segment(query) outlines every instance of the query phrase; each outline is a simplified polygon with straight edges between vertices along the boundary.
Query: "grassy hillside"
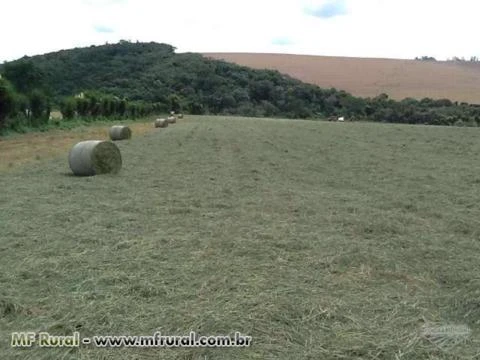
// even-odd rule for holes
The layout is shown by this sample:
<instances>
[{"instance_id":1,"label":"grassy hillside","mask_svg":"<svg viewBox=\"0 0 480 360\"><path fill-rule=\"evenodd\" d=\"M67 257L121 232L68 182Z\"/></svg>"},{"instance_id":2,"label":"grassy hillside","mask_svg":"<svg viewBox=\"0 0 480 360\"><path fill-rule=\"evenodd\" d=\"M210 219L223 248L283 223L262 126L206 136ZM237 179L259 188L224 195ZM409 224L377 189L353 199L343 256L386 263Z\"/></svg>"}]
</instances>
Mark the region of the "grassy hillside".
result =
<instances>
[{"instance_id":1,"label":"grassy hillside","mask_svg":"<svg viewBox=\"0 0 480 360\"><path fill-rule=\"evenodd\" d=\"M367 97L374 97L382 93L388 93L392 99L401 100L408 97L419 99L427 97L436 99L447 98L453 101L465 102L480 104L480 63L470 62L421 61L409 60L355 58L277 54L227 53L207 53L206 56L216 59L221 59L257 69L274 69L308 83L312 83L324 88L333 87L347 91L356 96Z\"/></svg>"},{"instance_id":2,"label":"grassy hillside","mask_svg":"<svg viewBox=\"0 0 480 360\"><path fill-rule=\"evenodd\" d=\"M119 143L125 164L119 176L71 177L65 154L39 160L35 165L3 172L0 181L0 358L5 359L217 359L472 359L478 354L480 317L478 304L480 233L479 152L478 129L414 126L212 117L190 117L176 125ZM77 330L83 337L95 335L149 335L158 329L164 334L188 334L192 329L202 335L230 334L237 331L253 337L253 346L243 349L100 349L87 346L76 349L10 349L10 332L22 330L44 331L68 335ZM467 337L451 334L432 337L438 325L468 325ZM21 141L19 136L3 141Z\"/></svg>"}]
</instances>

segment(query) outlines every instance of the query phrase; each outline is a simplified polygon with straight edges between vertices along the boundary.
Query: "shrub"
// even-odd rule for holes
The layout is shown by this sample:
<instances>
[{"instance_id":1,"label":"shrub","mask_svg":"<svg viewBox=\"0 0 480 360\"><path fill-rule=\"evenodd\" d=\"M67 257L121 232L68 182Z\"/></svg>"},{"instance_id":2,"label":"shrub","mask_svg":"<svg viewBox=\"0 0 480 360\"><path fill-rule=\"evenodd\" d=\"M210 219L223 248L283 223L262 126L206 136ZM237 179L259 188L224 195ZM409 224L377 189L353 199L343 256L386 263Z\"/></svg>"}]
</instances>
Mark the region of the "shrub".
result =
<instances>
[{"instance_id":1,"label":"shrub","mask_svg":"<svg viewBox=\"0 0 480 360\"><path fill-rule=\"evenodd\" d=\"M0 78L0 129L4 128L6 124L7 117L12 116L15 111L15 94L13 89L10 83L6 79Z\"/></svg>"},{"instance_id":2,"label":"shrub","mask_svg":"<svg viewBox=\"0 0 480 360\"><path fill-rule=\"evenodd\" d=\"M29 96L28 95L31 114L31 122L32 126L37 127L44 125L49 122L48 121L50 113L50 107L47 98L43 92L39 90L33 90Z\"/></svg>"},{"instance_id":3,"label":"shrub","mask_svg":"<svg viewBox=\"0 0 480 360\"><path fill-rule=\"evenodd\" d=\"M69 120L74 118L75 116L75 111L78 105L75 98L66 98L62 103L60 108L61 114L62 112L63 119Z\"/></svg>"}]
</instances>

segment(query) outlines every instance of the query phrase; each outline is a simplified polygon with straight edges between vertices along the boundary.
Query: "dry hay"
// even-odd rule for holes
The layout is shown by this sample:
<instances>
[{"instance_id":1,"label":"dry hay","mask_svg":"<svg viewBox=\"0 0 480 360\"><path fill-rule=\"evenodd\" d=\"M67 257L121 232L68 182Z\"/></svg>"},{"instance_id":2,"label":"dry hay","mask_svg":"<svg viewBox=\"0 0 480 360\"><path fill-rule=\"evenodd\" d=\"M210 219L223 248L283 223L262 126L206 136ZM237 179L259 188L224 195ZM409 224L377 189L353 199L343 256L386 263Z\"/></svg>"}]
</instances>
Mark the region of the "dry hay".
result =
<instances>
[{"instance_id":1,"label":"dry hay","mask_svg":"<svg viewBox=\"0 0 480 360\"><path fill-rule=\"evenodd\" d=\"M156 119L154 123L155 128L164 128L168 126L169 122L168 123L167 119Z\"/></svg>"},{"instance_id":2,"label":"dry hay","mask_svg":"<svg viewBox=\"0 0 480 360\"><path fill-rule=\"evenodd\" d=\"M132 135L132 133L131 129L127 126L115 125L110 128L109 133L111 140L123 140L130 139Z\"/></svg>"},{"instance_id":3,"label":"dry hay","mask_svg":"<svg viewBox=\"0 0 480 360\"><path fill-rule=\"evenodd\" d=\"M176 117L174 116L169 116L167 119L167 121L171 124L176 123Z\"/></svg>"},{"instance_id":4,"label":"dry hay","mask_svg":"<svg viewBox=\"0 0 480 360\"><path fill-rule=\"evenodd\" d=\"M119 172L122 166L122 159L120 151L116 145L112 141L92 140L78 142L70 151L68 158L70 168L75 175L80 176L89 176L101 174L111 173L115 174Z\"/></svg>"}]
</instances>

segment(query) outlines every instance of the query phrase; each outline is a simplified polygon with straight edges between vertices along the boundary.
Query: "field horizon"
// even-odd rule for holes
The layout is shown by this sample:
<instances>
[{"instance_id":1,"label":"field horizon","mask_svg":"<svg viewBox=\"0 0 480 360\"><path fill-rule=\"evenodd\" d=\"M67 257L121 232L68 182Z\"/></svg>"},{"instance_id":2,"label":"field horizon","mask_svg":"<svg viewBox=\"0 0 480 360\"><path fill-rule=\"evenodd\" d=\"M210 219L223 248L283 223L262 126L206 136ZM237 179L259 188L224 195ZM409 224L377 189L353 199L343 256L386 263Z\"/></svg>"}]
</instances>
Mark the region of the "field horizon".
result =
<instances>
[{"instance_id":1,"label":"field horizon","mask_svg":"<svg viewBox=\"0 0 480 360\"><path fill-rule=\"evenodd\" d=\"M458 61L428 61L397 59L345 57L266 53L210 52L201 54L212 59L222 60L257 69L273 69L305 82L314 84L324 88L334 88L347 91L356 96L365 97L374 97L382 93L387 93L392 99L399 100L410 97L418 99L426 97L437 99L446 98L454 101L480 104L480 62Z\"/></svg>"}]
</instances>

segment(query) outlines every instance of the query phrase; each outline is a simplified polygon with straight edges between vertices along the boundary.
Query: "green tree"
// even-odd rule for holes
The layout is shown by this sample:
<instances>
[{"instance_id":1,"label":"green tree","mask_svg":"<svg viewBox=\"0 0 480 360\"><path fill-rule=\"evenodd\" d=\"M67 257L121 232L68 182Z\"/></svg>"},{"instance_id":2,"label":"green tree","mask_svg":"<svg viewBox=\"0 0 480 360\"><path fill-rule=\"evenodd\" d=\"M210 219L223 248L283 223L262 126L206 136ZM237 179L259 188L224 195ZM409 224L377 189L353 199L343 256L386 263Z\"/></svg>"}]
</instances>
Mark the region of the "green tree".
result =
<instances>
[{"instance_id":1,"label":"green tree","mask_svg":"<svg viewBox=\"0 0 480 360\"><path fill-rule=\"evenodd\" d=\"M71 97L69 97L62 102L60 110L64 119L69 120L74 118L76 109L78 105L76 99Z\"/></svg>"},{"instance_id":2,"label":"green tree","mask_svg":"<svg viewBox=\"0 0 480 360\"><path fill-rule=\"evenodd\" d=\"M187 106L189 113L193 114L194 115L200 115L205 114L205 110L203 104L198 101L194 101L196 100L189 102L188 106Z\"/></svg>"},{"instance_id":3,"label":"green tree","mask_svg":"<svg viewBox=\"0 0 480 360\"><path fill-rule=\"evenodd\" d=\"M0 129L6 126L6 121L7 117L12 115L15 110L15 94L13 89L10 83L5 79L0 77Z\"/></svg>"},{"instance_id":4,"label":"green tree","mask_svg":"<svg viewBox=\"0 0 480 360\"><path fill-rule=\"evenodd\" d=\"M49 116L49 110L50 106L47 98L43 92L39 90L34 90L28 95L31 114L31 122L33 126L39 126L48 122Z\"/></svg>"},{"instance_id":5,"label":"green tree","mask_svg":"<svg viewBox=\"0 0 480 360\"><path fill-rule=\"evenodd\" d=\"M101 107L100 100L96 93L90 93L86 96L88 100L88 111L90 115L90 116L95 117L99 116L101 113Z\"/></svg>"},{"instance_id":6,"label":"green tree","mask_svg":"<svg viewBox=\"0 0 480 360\"><path fill-rule=\"evenodd\" d=\"M79 98L73 98L72 101L75 107L75 109L79 116L84 118L88 116L89 116L89 108L90 104L88 99L81 97L77 97Z\"/></svg>"},{"instance_id":7,"label":"green tree","mask_svg":"<svg viewBox=\"0 0 480 360\"><path fill-rule=\"evenodd\" d=\"M29 99L26 95L17 93L15 103L16 101L16 111L21 114L26 118L30 117L29 116Z\"/></svg>"},{"instance_id":8,"label":"green tree","mask_svg":"<svg viewBox=\"0 0 480 360\"><path fill-rule=\"evenodd\" d=\"M127 109L127 101L125 99L121 99L123 100L120 100L117 111L117 114L122 117L125 116Z\"/></svg>"},{"instance_id":9,"label":"green tree","mask_svg":"<svg viewBox=\"0 0 480 360\"><path fill-rule=\"evenodd\" d=\"M274 92L274 87L273 83L269 80L259 80L261 81L256 81L251 83L250 90L250 97L256 101L260 102L262 100L271 100L273 92Z\"/></svg>"},{"instance_id":10,"label":"green tree","mask_svg":"<svg viewBox=\"0 0 480 360\"><path fill-rule=\"evenodd\" d=\"M110 117L113 113L112 99L109 97L103 97L101 101L101 114L106 117Z\"/></svg>"},{"instance_id":11,"label":"green tree","mask_svg":"<svg viewBox=\"0 0 480 360\"><path fill-rule=\"evenodd\" d=\"M35 89L41 89L45 90L44 75L40 68L35 65L32 60L22 59L15 62L5 63L3 67L3 74L13 85L18 92L26 94L31 93Z\"/></svg>"},{"instance_id":12,"label":"green tree","mask_svg":"<svg viewBox=\"0 0 480 360\"><path fill-rule=\"evenodd\" d=\"M180 98L179 96L175 94L171 94L168 98L168 100L171 111L180 112L181 112L181 103Z\"/></svg>"}]
</instances>

